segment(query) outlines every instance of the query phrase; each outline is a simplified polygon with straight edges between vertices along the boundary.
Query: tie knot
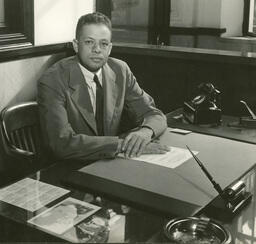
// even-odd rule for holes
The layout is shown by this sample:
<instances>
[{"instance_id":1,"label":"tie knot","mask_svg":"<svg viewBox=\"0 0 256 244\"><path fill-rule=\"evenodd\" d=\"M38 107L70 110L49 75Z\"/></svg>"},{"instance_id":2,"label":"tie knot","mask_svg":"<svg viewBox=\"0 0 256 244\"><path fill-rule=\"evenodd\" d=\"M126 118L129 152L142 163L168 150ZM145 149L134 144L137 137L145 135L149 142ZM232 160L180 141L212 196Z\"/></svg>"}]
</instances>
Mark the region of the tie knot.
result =
<instances>
[{"instance_id":1,"label":"tie knot","mask_svg":"<svg viewBox=\"0 0 256 244\"><path fill-rule=\"evenodd\" d=\"M98 77L95 73L93 80L96 84L96 85L101 87L101 85L99 81Z\"/></svg>"}]
</instances>

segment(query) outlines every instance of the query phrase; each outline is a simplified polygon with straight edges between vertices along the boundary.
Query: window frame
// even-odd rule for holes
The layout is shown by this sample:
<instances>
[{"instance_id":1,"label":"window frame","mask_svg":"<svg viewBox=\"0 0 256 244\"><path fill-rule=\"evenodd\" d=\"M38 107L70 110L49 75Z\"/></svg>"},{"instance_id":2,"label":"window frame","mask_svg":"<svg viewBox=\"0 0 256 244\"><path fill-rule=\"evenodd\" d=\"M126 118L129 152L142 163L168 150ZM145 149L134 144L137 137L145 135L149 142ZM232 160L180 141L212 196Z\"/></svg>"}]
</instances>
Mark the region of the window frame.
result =
<instances>
[{"instance_id":1,"label":"window frame","mask_svg":"<svg viewBox=\"0 0 256 244\"><path fill-rule=\"evenodd\" d=\"M170 0L149 0L149 21L147 29L148 34L148 38L147 43L150 44L157 44L164 43L165 45L169 45L169 38L168 34L169 32L170 6ZM111 0L96 0L96 11L103 13L111 19L111 13L112 5ZM120 28L128 30L138 30L142 29L144 30L145 29L139 26L114 26L111 28L115 29L116 28Z\"/></svg>"},{"instance_id":2,"label":"window frame","mask_svg":"<svg viewBox=\"0 0 256 244\"><path fill-rule=\"evenodd\" d=\"M34 0L4 0L5 27L0 27L0 50L3 49L21 46L28 46L34 44Z\"/></svg>"},{"instance_id":3,"label":"window frame","mask_svg":"<svg viewBox=\"0 0 256 244\"><path fill-rule=\"evenodd\" d=\"M255 18L256 20L256 14L254 14L255 2L255 0L244 0L244 10L243 21L242 34L243 36L256 37L256 25L253 24L254 20Z\"/></svg>"},{"instance_id":4,"label":"window frame","mask_svg":"<svg viewBox=\"0 0 256 244\"><path fill-rule=\"evenodd\" d=\"M113 26L113 31L115 28L119 28L127 30L127 31L132 30L147 30L148 35L147 40L147 44L160 45L170 45L170 35L191 35L195 37L195 45L197 45L197 35L206 35L219 36L223 33L226 32L226 28L208 28L198 27L194 28L188 27L180 27L170 26L171 2L170 0L149 0L149 22L147 28L136 26ZM96 11L101 12L106 15L111 19L111 11L112 7L111 4L111 0L96 0Z\"/></svg>"}]
</instances>

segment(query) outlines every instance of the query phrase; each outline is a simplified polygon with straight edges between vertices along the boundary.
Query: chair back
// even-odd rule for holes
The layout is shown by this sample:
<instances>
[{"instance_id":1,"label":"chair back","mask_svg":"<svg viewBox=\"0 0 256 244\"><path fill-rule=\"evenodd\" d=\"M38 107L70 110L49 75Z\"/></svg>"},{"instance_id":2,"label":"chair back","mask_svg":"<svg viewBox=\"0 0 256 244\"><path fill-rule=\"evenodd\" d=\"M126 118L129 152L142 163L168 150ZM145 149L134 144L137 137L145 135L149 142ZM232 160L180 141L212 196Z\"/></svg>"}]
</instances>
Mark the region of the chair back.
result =
<instances>
[{"instance_id":1,"label":"chair back","mask_svg":"<svg viewBox=\"0 0 256 244\"><path fill-rule=\"evenodd\" d=\"M13 106L7 107L1 112L1 117L2 131L6 146L6 151L7 155L24 157L28 159L32 159L38 157L40 152L40 130L38 110L38 105L36 101L31 102L21 103Z\"/></svg>"}]
</instances>

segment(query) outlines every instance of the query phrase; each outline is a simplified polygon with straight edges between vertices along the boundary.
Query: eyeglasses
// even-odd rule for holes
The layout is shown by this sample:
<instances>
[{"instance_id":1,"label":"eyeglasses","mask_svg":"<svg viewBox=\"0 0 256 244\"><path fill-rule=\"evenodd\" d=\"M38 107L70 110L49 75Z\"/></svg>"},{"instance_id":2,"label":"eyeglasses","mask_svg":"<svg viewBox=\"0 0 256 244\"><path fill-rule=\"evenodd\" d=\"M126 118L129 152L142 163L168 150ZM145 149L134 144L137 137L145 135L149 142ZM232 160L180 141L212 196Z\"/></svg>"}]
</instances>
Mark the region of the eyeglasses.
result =
<instances>
[{"instance_id":1,"label":"eyeglasses","mask_svg":"<svg viewBox=\"0 0 256 244\"><path fill-rule=\"evenodd\" d=\"M90 48L92 48L96 47L97 44L100 48L100 49L104 50L108 49L108 48L111 44L112 43L105 40L101 40L97 42L96 40L91 39L87 39L83 41L84 44Z\"/></svg>"}]
</instances>

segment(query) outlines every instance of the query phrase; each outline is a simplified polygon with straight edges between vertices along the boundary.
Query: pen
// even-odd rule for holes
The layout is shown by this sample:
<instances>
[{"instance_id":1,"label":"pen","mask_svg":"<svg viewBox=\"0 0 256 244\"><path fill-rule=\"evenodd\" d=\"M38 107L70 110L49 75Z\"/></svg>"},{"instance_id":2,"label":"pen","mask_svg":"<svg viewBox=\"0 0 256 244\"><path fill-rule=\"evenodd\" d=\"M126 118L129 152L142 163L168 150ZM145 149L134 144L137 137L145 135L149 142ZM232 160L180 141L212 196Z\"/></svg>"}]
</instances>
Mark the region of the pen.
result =
<instances>
[{"instance_id":1,"label":"pen","mask_svg":"<svg viewBox=\"0 0 256 244\"><path fill-rule=\"evenodd\" d=\"M223 191L220 186L219 184L218 184L214 181L212 176L211 175L200 160L197 157L187 145L186 146L187 148L193 157L196 161L207 177L211 182L218 193L221 194L223 193Z\"/></svg>"}]
</instances>

